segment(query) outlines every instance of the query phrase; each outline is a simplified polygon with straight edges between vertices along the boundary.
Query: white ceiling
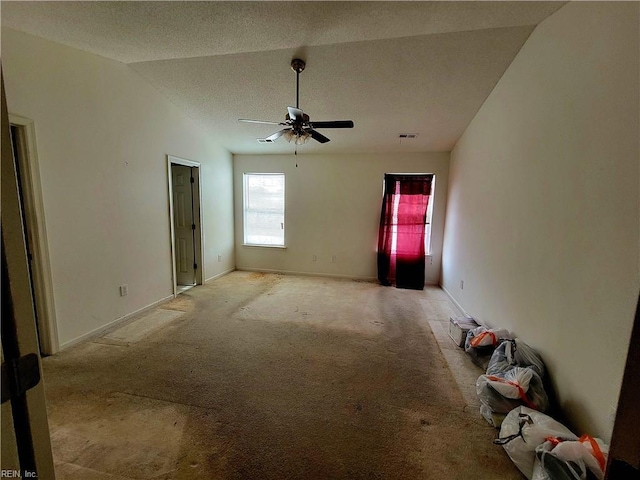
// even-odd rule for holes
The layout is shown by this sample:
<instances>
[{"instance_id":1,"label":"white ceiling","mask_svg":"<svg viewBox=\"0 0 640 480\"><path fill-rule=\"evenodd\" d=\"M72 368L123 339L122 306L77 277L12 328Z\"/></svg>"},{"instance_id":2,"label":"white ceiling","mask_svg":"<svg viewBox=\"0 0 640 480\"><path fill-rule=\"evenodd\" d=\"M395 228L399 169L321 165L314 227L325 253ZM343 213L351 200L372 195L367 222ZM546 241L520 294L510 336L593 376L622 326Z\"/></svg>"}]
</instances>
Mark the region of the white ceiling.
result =
<instances>
[{"instance_id":1,"label":"white ceiling","mask_svg":"<svg viewBox=\"0 0 640 480\"><path fill-rule=\"evenodd\" d=\"M238 123L237 118L283 121L287 105L295 105L295 74L290 68L291 58L300 57L308 63L300 78L300 106L314 121L353 119L356 128L349 130L321 130L332 141L322 145L312 141L298 149L302 153L331 153L401 151L447 151L451 149L537 24L561 7L566 2L305 2L301 1L271 2L2 2L2 25L129 64L136 71L207 130L221 144L234 153L292 153L293 147L282 138L273 144L259 144L256 139L277 131L277 126ZM418 133L417 139L400 141L398 133Z\"/></svg>"}]
</instances>

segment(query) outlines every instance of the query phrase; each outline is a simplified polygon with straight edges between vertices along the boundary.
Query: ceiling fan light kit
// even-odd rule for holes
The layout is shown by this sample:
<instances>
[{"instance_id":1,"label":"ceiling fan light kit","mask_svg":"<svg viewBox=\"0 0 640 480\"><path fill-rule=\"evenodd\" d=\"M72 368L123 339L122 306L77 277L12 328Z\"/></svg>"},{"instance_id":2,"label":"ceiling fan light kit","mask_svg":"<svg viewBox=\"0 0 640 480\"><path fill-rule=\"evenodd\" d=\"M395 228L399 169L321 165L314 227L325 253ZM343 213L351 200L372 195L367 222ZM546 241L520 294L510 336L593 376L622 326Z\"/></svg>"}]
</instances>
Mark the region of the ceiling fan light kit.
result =
<instances>
[{"instance_id":1,"label":"ceiling fan light kit","mask_svg":"<svg viewBox=\"0 0 640 480\"><path fill-rule=\"evenodd\" d=\"M287 107L288 113L286 114L284 122L279 122L245 119L239 119L239 122L278 125L286 127L265 138L257 138L258 143L274 143L275 140L283 136L289 142L293 141L297 145L306 144L310 137L321 143L328 143L330 139L318 132L316 129L333 128L353 128L353 121L349 120L311 122L309 115L305 114L299 107L299 76L306 66L304 60L295 57L291 62L291 68L296 74L296 107Z\"/></svg>"},{"instance_id":2,"label":"ceiling fan light kit","mask_svg":"<svg viewBox=\"0 0 640 480\"><path fill-rule=\"evenodd\" d=\"M308 139L312 137L308 132L303 132L300 134L296 134L291 130L287 130L283 136L290 144L292 140L297 145L301 145L307 143Z\"/></svg>"}]
</instances>

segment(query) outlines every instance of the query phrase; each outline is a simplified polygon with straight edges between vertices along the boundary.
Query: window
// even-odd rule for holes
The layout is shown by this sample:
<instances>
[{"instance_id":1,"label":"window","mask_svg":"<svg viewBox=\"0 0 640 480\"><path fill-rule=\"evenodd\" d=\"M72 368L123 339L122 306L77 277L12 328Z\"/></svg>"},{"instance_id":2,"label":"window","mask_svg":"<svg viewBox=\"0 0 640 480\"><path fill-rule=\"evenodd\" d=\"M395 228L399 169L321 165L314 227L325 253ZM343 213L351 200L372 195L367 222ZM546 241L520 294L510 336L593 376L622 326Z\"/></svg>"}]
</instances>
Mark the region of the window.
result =
<instances>
[{"instance_id":1,"label":"window","mask_svg":"<svg viewBox=\"0 0 640 480\"><path fill-rule=\"evenodd\" d=\"M433 201L435 189L435 174L431 181L431 199L428 203L425 221L424 249L426 255L431 255L431 239L433 206L434 202ZM394 201L393 208L392 227L391 252L395 254L396 252L396 246L398 218L398 214L399 196ZM384 191L384 181L383 183L383 193Z\"/></svg>"},{"instance_id":2,"label":"window","mask_svg":"<svg viewBox=\"0 0 640 480\"><path fill-rule=\"evenodd\" d=\"M384 190L378 241L378 278L383 285L394 285L399 288L423 289L425 277L425 259L430 242L426 237L430 230L430 217L428 213L432 192L433 174L390 174L386 173L384 179Z\"/></svg>"},{"instance_id":3,"label":"window","mask_svg":"<svg viewBox=\"0 0 640 480\"><path fill-rule=\"evenodd\" d=\"M244 244L249 245L272 246L282 247L285 245L284 226L285 186L285 174L273 173L244 173L244 203L243 207L244 219Z\"/></svg>"}]
</instances>

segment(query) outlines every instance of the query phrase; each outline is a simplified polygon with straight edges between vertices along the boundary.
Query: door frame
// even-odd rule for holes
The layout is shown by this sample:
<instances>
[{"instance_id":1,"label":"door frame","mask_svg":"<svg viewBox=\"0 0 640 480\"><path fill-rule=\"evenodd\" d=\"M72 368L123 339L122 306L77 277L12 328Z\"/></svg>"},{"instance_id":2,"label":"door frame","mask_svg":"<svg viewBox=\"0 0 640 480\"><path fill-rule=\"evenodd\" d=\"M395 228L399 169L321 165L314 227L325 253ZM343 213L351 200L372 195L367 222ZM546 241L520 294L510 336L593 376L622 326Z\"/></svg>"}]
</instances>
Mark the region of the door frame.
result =
<instances>
[{"instance_id":1,"label":"door frame","mask_svg":"<svg viewBox=\"0 0 640 480\"><path fill-rule=\"evenodd\" d=\"M202 196L200 163L171 155L167 155L168 193L169 191L169 214L172 268L172 274L173 294L174 298L178 296L176 265L176 257L173 196L172 175L172 164L180 165L194 168L194 189L193 196L195 213L194 218L196 226L195 233L195 243L194 247L195 257L195 262L197 266L195 274L196 280L196 285L202 285L204 282L204 238L202 226L203 222Z\"/></svg>"},{"instance_id":2,"label":"door frame","mask_svg":"<svg viewBox=\"0 0 640 480\"><path fill-rule=\"evenodd\" d=\"M36 319L41 353L45 355L53 355L60 350L52 278L44 209L44 204L40 176L40 169L37 155L35 125L31 119L17 115L9 114L9 124L18 128L21 134L16 146L21 151L17 159L20 172L20 186L23 195L25 224L33 253L31 268L34 297L37 315Z\"/></svg>"},{"instance_id":3,"label":"door frame","mask_svg":"<svg viewBox=\"0 0 640 480\"><path fill-rule=\"evenodd\" d=\"M35 326L34 304L31 286L17 178L16 164L13 157L10 135L10 124L6 101L4 80L0 68L1 98L1 120L0 141L2 153L1 169L2 239L2 296L3 303L2 334L2 359L4 368L9 368L16 373L17 380L11 375L10 385L18 383L25 377L19 373L18 367L27 357L34 358L38 361L28 367L32 374L38 373L33 387L25 390L15 388L11 397L11 408L2 404L2 438L11 441L8 453L13 455L7 458L3 447L2 458L10 460L7 466L20 467L22 478L26 474L25 470L35 470L34 478L53 480L55 476L43 381L38 339ZM10 439L13 435L16 440L15 446ZM13 415L9 422L7 414ZM6 377L3 370L3 384Z\"/></svg>"},{"instance_id":4,"label":"door frame","mask_svg":"<svg viewBox=\"0 0 640 480\"><path fill-rule=\"evenodd\" d=\"M617 405L609 452L605 479L616 480L622 478L636 478L640 464L640 438L637 433L640 426L640 414L637 408L637 399L640 392L640 294L639 294L628 350L622 382Z\"/></svg>"}]
</instances>

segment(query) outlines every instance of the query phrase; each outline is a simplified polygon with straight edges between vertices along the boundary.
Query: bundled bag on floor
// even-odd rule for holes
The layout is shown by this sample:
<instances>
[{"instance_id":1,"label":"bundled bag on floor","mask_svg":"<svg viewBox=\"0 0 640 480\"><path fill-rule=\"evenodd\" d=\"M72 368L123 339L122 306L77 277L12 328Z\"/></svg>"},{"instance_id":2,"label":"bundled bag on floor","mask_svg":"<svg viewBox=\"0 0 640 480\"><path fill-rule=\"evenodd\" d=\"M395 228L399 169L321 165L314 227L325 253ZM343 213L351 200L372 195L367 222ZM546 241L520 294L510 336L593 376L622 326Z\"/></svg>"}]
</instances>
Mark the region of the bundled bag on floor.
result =
<instances>
[{"instance_id":1,"label":"bundled bag on floor","mask_svg":"<svg viewBox=\"0 0 640 480\"><path fill-rule=\"evenodd\" d=\"M485 327L481 326L468 331L464 346L466 353L470 355L472 361L486 371L490 359L494 351L503 339L508 339L513 337L507 330L501 329L488 329Z\"/></svg>"},{"instance_id":2,"label":"bundled bag on floor","mask_svg":"<svg viewBox=\"0 0 640 480\"><path fill-rule=\"evenodd\" d=\"M603 480L608 453L608 446L601 440L588 435L584 435L576 440L565 440L555 437L547 437L546 441L535 448L536 457L533 470L532 480L581 480L592 479Z\"/></svg>"},{"instance_id":3,"label":"bundled bag on floor","mask_svg":"<svg viewBox=\"0 0 640 480\"><path fill-rule=\"evenodd\" d=\"M520 406L526 406L535 410L545 411L548 407L548 397L544 389L542 380L535 369L531 367L511 367L509 370L492 375L481 375L476 382L476 390L481 403L480 412L490 425L500 427L506 415L514 409Z\"/></svg>"},{"instance_id":4,"label":"bundled bag on floor","mask_svg":"<svg viewBox=\"0 0 640 480\"><path fill-rule=\"evenodd\" d=\"M541 357L534 349L521 340L516 338L502 341L494 351L490 359L486 368L487 375L498 375L507 371L514 367L530 367L536 371L540 378L544 378L545 372L545 367Z\"/></svg>"},{"instance_id":5,"label":"bundled bag on floor","mask_svg":"<svg viewBox=\"0 0 640 480\"><path fill-rule=\"evenodd\" d=\"M545 414L524 406L520 406L508 413L502 423L499 438L494 443L501 445L514 463L527 479L532 480L537 447L544 443L547 437L551 437L571 441L578 440L578 437L562 424ZM555 480L557 477L548 477Z\"/></svg>"}]
</instances>

